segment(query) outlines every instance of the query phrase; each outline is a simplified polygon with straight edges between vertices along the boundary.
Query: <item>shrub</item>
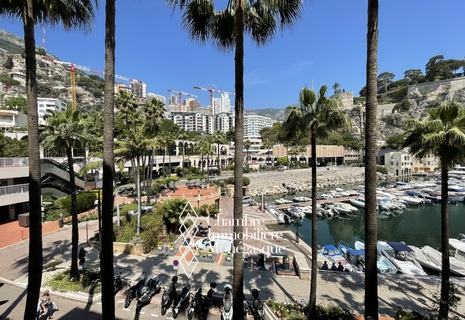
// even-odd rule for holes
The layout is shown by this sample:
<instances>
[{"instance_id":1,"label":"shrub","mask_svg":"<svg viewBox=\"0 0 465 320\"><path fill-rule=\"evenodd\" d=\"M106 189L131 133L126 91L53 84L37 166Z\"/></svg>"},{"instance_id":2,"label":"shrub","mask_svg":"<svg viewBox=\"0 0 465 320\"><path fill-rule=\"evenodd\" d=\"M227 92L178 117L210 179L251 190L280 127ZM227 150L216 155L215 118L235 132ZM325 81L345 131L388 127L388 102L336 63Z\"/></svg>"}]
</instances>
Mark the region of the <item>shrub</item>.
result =
<instances>
[{"instance_id":1,"label":"shrub","mask_svg":"<svg viewBox=\"0 0 465 320\"><path fill-rule=\"evenodd\" d=\"M87 192L81 193L76 195L77 201L77 212L84 212L94 208L94 204L97 199L97 192ZM71 215L71 196L66 196L60 198L55 201L55 206L60 209L66 210L67 215Z\"/></svg>"}]
</instances>

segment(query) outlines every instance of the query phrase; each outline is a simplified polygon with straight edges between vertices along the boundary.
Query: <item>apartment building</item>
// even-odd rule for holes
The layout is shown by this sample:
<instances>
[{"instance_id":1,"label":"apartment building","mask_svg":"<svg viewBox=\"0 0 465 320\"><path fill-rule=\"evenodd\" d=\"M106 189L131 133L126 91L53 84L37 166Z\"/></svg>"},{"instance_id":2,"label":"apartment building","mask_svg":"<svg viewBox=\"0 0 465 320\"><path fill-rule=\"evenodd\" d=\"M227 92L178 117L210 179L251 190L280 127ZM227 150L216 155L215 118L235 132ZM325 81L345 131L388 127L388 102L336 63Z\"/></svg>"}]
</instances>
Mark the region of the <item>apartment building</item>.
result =
<instances>
[{"instance_id":1,"label":"apartment building","mask_svg":"<svg viewBox=\"0 0 465 320\"><path fill-rule=\"evenodd\" d=\"M45 118L46 114L50 111L62 111L66 110L67 106L68 105L64 102L58 99L50 98L38 98L38 119L39 125L41 125L45 124Z\"/></svg>"}]
</instances>

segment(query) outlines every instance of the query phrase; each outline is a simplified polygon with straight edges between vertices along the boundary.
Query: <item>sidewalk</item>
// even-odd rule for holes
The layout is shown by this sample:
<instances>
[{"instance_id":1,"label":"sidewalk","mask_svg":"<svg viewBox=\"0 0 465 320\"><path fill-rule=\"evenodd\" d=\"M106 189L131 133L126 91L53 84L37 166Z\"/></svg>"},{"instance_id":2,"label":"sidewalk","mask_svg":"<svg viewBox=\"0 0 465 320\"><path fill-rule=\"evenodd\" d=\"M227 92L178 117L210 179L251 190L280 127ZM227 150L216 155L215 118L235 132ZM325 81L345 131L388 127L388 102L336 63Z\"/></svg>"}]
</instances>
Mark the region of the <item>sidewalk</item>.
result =
<instances>
[{"instance_id":1,"label":"sidewalk","mask_svg":"<svg viewBox=\"0 0 465 320\"><path fill-rule=\"evenodd\" d=\"M426 306L431 304L432 292L440 289L440 277L431 276L417 277L402 275L378 275L379 284L378 289L380 314L384 316L393 316L400 308L406 308L423 313ZM308 302L311 281L301 279L297 276L277 275L273 268L256 270L244 263L244 291L247 299L253 288L259 288L262 300L269 299L285 302ZM338 306L351 309L354 313L363 314L364 306L364 274L327 271L318 271L317 303L326 306ZM175 252L155 251L145 256L138 256L115 253L115 274L121 273L125 281L135 281L140 278L156 275L162 276L163 283L168 283L171 276L175 273L173 261L179 258ZM27 283L28 241L23 239L16 244L0 248L0 256L9 258L0 259L0 280L24 287ZM57 272L70 266L71 238L71 227L66 225L43 235L44 261L54 258L62 259L63 263L57 266L57 270L43 273L44 282ZM200 286L205 286L211 281L217 281L222 290L223 285L232 282L232 262L224 263L199 259L195 272L195 276L190 280L179 269L180 282L190 281L192 290ZM86 235L91 237L98 228L96 220L78 224L80 244L87 249L86 262L98 267L98 252L96 248L86 246ZM288 256L303 255L310 268L311 248L302 241L296 244L292 237L285 237L277 241L285 249ZM222 198L220 219L230 219L233 215L233 198ZM269 219L269 213L263 213L255 206L244 206L244 215L252 219ZM65 294L53 292L54 295L62 295L68 298L89 301L89 294ZM460 297L465 291L465 282L463 278L450 278L458 287ZM465 300L455 312L449 313L465 320ZM224 232L231 230L231 226L217 225L215 232ZM271 241L260 240L249 244L260 246ZM91 300L99 300L97 296Z\"/></svg>"}]
</instances>

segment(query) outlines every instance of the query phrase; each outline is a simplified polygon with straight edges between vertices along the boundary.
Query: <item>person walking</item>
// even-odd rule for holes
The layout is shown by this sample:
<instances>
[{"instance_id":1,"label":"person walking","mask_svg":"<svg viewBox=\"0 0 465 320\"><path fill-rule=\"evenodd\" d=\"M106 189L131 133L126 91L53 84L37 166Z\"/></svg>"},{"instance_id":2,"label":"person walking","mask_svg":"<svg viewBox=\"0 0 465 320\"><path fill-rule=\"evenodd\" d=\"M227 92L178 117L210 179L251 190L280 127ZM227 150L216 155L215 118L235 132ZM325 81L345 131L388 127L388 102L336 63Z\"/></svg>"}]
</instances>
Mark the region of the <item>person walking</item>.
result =
<instances>
[{"instance_id":1,"label":"person walking","mask_svg":"<svg viewBox=\"0 0 465 320\"><path fill-rule=\"evenodd\" d=\"M55 304L51 301L49 290L45 290L43 294L40 299L40 311L39 316L45 315L48 319L53 319L53 314L56 310Z\"/></svg>"}]
</instances>

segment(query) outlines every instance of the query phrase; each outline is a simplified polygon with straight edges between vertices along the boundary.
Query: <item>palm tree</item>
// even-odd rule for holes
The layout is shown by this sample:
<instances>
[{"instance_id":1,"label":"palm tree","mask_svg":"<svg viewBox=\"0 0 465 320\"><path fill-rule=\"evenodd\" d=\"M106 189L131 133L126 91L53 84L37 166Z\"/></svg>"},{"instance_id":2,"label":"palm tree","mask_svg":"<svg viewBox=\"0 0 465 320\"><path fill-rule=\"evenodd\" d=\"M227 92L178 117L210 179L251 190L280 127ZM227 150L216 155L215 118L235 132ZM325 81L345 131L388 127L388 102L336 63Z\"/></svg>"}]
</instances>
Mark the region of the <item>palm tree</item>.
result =
<instances>
[{"instance_id":1,"label":"palm tree","mask_svg":"<svg viewBox=\"0 0 465 320\"><path fill-rule=\"evenodd\" d=\"M159 120L164 117L165 110L163 102L156 98L148 99L144 105L143 110L145 115L146 121L147 135L149 138L153 137L156 133L156 125ZM150 204L151 191L153 176L154 154L154 149L152 146L149 156L148 186L147 191L147 200Z\"/></svg>"},{"instance_id":2,"label":"palm tree","mask_svg":"<svg viewBox=\"0 0 465 320\"><path fill-rule=\"evenodd\" d=\"M219 175L221 171L220 168L221 161L220 160L220 144L226 142L226 134L223 132L219 130L217 130L213 133L212 138L212 142L217 144L217 157L218 162L217 163L218 169L218 173Z\"/></svg>"},{"instance_id":3,"label":"palm tree","mask_svg":"<svg viewBox=\"0 0 465 320\"><path fill-rule=\"evenodd\" d=\"M305 87L301 90L299 99L300 103L299 107L286 107L287 116L282 125L284 139L289 141L305 134L310 135L311 147L312 189L312 228L312 264L311 281L308 319L314 319L316 315L317 269L318 271L317 260L318 247L317 228L317 171L316 138L325 138L331 131L349 126L350 120L346 114L339 110L338 105L339 100L329 99L325 97L327 87L325 85L320 88L317 96L314 90Z\"/></svg>"},{"instance_id":4,"label":"palm tree","mask_svg":"<svg viewBox=\"0 0 465 320\"><path fill-rule=\"evenodd\" d=\"M114 151L114 154L124 160L128 161L130 160L135 168L134 173L137 195L138 208L137 223L137 234L141 233L140 232L141 204L141 180L140 182L141 164L142 159L147 154L147 150L155 145L154 139L147 138L146 133L146 128L141 125L135 125L131 124L128 129L123 131L122 137L116 141L116 147ZM139 121L135 121L136 124Z\"/></svg>"},{"instance_id":5,"label":"palm tree","mask_svg":"<svg viewBox=\"0 0 465 320\"><path fill-rule=\"evenodd\" d=\"M425 120L406 120L407 129L405 135L404 147L409 147L411 153L416 157L421 158L432 154L439 158L441 165L441 235L442 259L441 282L441 293L439 307L439 319L448 319L449 306L450 278L449 244L448 197L448 172L453 166L454 162L464 161L465 155L465 110L462 106L455 102L449 102L430 109L428 111L428 118Z\"/></svg>"},{"instance_id":6,"label":"palm tree","mask_svg":"<svg viewBox=\"0 0 465 320\"><path fill-rule=\"evenodd\" d=\"M39 297L42 278L42 266L43 262L42 249L41 202L40 168L39 133L38 126L36 60L35 52L36 48L35 37L35 24L38 23L55 25L61 22L65 30L69 30L80 27L88 29L93 18L94 13L91 0L82 0L69 2L61 0L40 1L34 0L20 1L4 0L0 6L0 16L6 16L12 19L17 19L23 22L26 69L26 89L28 116L29 164L29 178L30 232L28 274L28 292L24 318L31 319L35 317L37 304Z\"/></svg>"},{"instance_id":7,"label":"palm tree","mask_svg":"<svg viewBox=\"0 0 465 320\"><path fill-rule=\"evenodd\" d=\"M107 320L115 320L115 313L113 249L113 193L114 171L114 92L115 60L116 4L116 0L107 0L105 8L105 69L104 103L103 148L103 181L102 204L102 237L100 261L102 284L102 319Z\"/></svg>"},{"instance_id":8,"label":"palm tree","mask_svg":"<svg viewBox=\"0 0 465 320\"><path fill-rule=\"evenodd\" d=\"M241 220L243 215L242 206L243 162L243 122L244 100L244 35L246 31L257 45L265 45L275 34L279 25L281 29L292 24L299 16L302 5L301 0L279 1L248 1L240 0L228 1L227 8L216 13L213 1L209 0L168 0L168 4L174 8L178 7L185 12L182 17L183 25L188 31L192 40L204 43L210 39L222 50L235 50L235 134L235 158L234 181L234 219ZM239 319L243 318L243 253L235 253L233 259L233 307L235 318ZM237 234L243 234L243 226L235 225L233 231ZM242 240L236 237L234 243L235 248L243 247Z\"/></svg>"},{"instance_id":9,"label":"palm tree","mask_svg":"<svg viewBox=\"0 0 465 320\"><path fill-rule=\"evenodd\" d=\"M366 71L366 77L367 81L366 86L367 91L366 100L365 137L365 192L366 196L365 209L365 242L366 258L365 281L365 318L371 317L378 320L378 285L377 263L377 222L376 199L377 176L376 173L376 135L377 91L378 51L378 0L368 0L368 7L367 58Z\"/></svg>"},{"instance_id":10,"label":"palm tree","mask_svg":"<svg viewBox=\"0 0 465 320\"><path fill-rule=\"evenodd\" d=\"M340 84L337 82L335 82L332 87L334 91L334 94L338 93L339 87L340 89Z\"/></svg>"},{"instance_id":11,"label":"palm tree","mask_svg":"<svg viewBox=\"0 0 465 320\"><path fill-rule=\"evenodd\" d=\"M79 233L78 228L78 218L74 167L73 150L82 137L80 135L83 130L80 114L80 112L68 107L65 111L50 111L50 115L47 119L46 125L44 130L40 136L43 145L45 149L66 150L67 157L71 199L72 231L72 257L71 262L70 277L75 279L79 278L79 273L77 260L78 256Z\"/></svg>"},{"instance_id":12,"label":"palm tree","mask_svg":"<svg viewBox=\"0 0 465 320\"><path fill-rule=\"evenodd\" d=\"M121 90L114 99L114 103L116 108L121 112L117 114L124 123L127 130L129 127L131 122L131 118L135 113L138 107L137 102L135 98L132 94L125 90Z\"/></svg>"},{"instance_id":13,"label":"palm tree","mask_svg":"<svg viewBox=\"0 0 465 320\"><path fill-rule=\"evenodd\" d=\"M198 136L197 140L196 138L195 153L202 155L201 156L201 171L203 175L204 169L204 156L208 156L208 155L211 150L211 144L207 137L205 136ZM207 170L208 168L208 159L207 161Z\"/></svg>"},{"instance_id":14,"label":"palm tree","mask_svg":"<svg viewBox=\"0 0 465 320\"><path fill-rule=\"evenodd\" d=\"M251 142L250 140L246 140L244 144L244 148L246 149L246 161L248 164L249 156L249 150L251 146Z\"/></svg>"}]
</instances>

